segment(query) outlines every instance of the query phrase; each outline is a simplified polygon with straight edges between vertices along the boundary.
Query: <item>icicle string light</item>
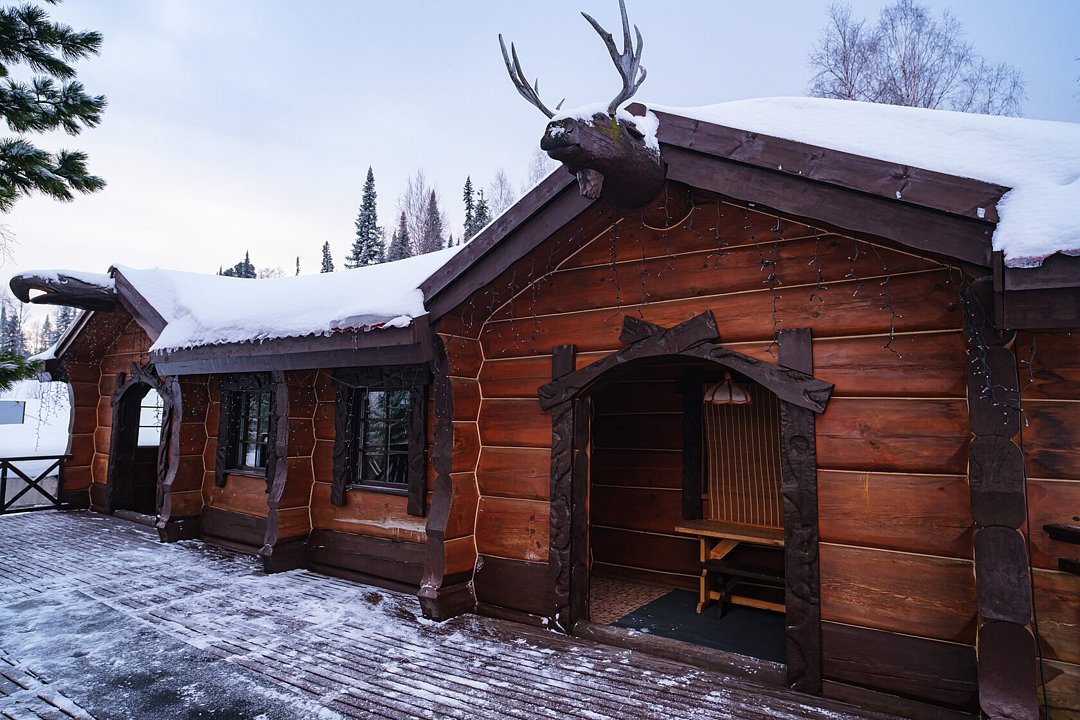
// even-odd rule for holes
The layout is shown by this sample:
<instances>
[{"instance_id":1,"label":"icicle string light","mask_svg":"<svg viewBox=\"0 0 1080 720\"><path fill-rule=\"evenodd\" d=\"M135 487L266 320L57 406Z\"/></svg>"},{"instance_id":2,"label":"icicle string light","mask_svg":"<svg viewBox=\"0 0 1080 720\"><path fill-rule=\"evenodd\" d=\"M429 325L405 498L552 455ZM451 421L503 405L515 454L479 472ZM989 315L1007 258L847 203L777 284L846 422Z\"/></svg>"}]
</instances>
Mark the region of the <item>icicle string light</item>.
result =
<instances>
[{"instance_id":1,"label":"icicle string light","mask_svg":"<svg viewBox=\"0 0 1080 720\"><path fill-rule=\"evenodd\" d=\"M820 231L817 227L813 228L814 234L814 256L808 264L814 266L816 271L816 284L810 295L809 300L812 302L816 300L820 303L824 304L825 300L821 293L827 289L824 280L824 276L819 257L820 249Z\"/></svg>"},{"instance_id":2,"label":"icicle string light","mask_svg":"<svg viewBox=\"0 0 1080 720\"><path fill-rule=\"evenodd\" d=\"M991 316L972 292L963 292L961 296L970 333L968 362L973 366L973 372L976 377L981 379L982 385L979 391L979 397L988 399L992 407L1002 411L1002 424L1008 424L1008 412L1018 412L1027 428L1028 420L1020 402L1020 392L994 382L989 361L989 344L983 333L983 324L982 319Z\"/></svg>"}]
</instances>

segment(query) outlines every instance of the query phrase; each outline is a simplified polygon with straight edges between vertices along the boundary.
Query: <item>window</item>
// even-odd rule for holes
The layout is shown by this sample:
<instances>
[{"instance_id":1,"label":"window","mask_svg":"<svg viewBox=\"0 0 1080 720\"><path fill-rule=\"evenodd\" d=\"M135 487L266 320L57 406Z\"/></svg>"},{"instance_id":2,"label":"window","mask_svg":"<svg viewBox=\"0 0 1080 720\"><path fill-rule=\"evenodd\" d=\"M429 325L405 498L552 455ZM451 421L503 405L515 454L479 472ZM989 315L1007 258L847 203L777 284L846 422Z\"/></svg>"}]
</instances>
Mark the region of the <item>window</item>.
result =
<instances>
[{"instance_id":1,"label":"window","mask_svg":"<svg viewBox=\"0 0 1080 720\"><path fill-rule=\"evenodd\" d=\"M163 420L163 400L156 390L150 389L140 402L138 426L138 447L157 447L161 439L161 428Z\"/></svg>"},{"instance_id":2,"label":"window","mask_svg":"<svg viewBox=\"0 0 1080 720\"><path fill-rule=\"evenodd\" d=\"M274 412L274 384L267 373L240 375L228 375L220 377L221 389L221 407L216 464L216 483L223 487L227 471L269 476L268 469L275 463L274 454L276 419Z\"/></svg>"},{"instance_id":3,"label":"window","mask_svg":"<svg viewBox=\"0 0 1080 720\"><path fill-rule=\"evenodd\" d=\"M423 515L426 489L425 442L425 390L429 380L429 372L426 366L385 367L340 369L334 374L338 387L334 481L332 503L344 505L346 490L363 489L409 495L409 515Z\"/></svg>"}]
</instances>

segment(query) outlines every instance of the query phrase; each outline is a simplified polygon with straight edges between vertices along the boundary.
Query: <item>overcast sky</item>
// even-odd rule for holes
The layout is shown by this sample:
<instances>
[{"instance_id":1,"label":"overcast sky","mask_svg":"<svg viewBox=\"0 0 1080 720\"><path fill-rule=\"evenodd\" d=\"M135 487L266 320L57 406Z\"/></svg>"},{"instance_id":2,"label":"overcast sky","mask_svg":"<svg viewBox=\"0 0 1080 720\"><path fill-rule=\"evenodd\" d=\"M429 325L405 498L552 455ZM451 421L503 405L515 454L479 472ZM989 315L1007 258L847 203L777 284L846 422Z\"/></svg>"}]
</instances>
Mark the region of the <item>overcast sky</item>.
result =
<instances>
[{"instance_id":1,"label":"overcast sky","mask_svg":"<svg viewBox=\"0 0 1080 720\"><path fill-rule=\"evenodd\" d=\"M600 40L578 13L585 9L611 31L619 30L617 0L451 0L433 1L157 0L69 0L60 6L45 6L55 19L105 35L101 55L79 63L79 75L89 91L108 96L102 125L75 138L51 137L41 144L88 151L91 170L108 181L106 190L65 204L41 198L21 199L2 222L15 237L14 259L0 267L0 277L31 268L71 268L104 272L111 264L211 272L238 262L248 249L257 268L280 266L291 275L298 255L303 273L318 272L323 242L329 241L339 269L350 245L367 167L374 167L381 225L393 226L398 196L419 166L437 187L457 237L462 220L461 191L466 175L485 187L500 167L520 187L547 119L515 93L500 59L497 32L515 42L527 75L540 78L541 96L552 106L565 96L567 107L612 99L621 83ZM667 105L694 106L745 98L804 94L810 73L806 58L826 20L827 1L627 0L630 17L644 35L646 79L638 98ZM1076 77L1080 72L1080 3L1075 0L931 0L934 9L949 8L962 23L967 37L986 58L1019 66L1028 82L1025 116L1080 122ZM857 15L876 17L881 2L852 2Z\"/></svg>"}]
</instances>

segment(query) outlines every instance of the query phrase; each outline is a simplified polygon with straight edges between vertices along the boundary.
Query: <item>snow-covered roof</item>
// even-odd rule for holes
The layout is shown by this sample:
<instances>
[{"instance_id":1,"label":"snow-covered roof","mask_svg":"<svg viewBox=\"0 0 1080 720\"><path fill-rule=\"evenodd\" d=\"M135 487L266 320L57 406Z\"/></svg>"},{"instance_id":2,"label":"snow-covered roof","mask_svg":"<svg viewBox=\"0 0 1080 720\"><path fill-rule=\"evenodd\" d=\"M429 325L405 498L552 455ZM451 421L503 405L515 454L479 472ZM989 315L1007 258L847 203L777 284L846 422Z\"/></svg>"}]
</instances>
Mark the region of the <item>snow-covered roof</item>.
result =
<instances>
[{"instance_id":1,"label":"snow-covered roof","mask_svg":"<svg viewBox=\"0 0 1080 720\"><path fill-rule=\"evenodd\" d=\"M1004 252L1007 266L1033 267L1055 252L1080 256L1080 146L1080 124L974 114L815 98L767 98L732 102L697 108L676 108L649 104L649 108L706 122L1009 187L1009 191L997 205L999 220L993 238L993 248Z\"/></svg>"},{"instance_id":2,"label":"snow-covered roof","mask_svg":"<svg viewBox=\"0 0 1080 720\"><path fill-rule=\"evenodd\" d=\"M348 330L409 326L413 319L426 313L420 284L462 248L459 246L394 262L321 274L254 280L161 269L136 269L115 265L116 269L167 323L150 350L175 349L209 345L328 334Z\"/></svg>"}]
</instances>

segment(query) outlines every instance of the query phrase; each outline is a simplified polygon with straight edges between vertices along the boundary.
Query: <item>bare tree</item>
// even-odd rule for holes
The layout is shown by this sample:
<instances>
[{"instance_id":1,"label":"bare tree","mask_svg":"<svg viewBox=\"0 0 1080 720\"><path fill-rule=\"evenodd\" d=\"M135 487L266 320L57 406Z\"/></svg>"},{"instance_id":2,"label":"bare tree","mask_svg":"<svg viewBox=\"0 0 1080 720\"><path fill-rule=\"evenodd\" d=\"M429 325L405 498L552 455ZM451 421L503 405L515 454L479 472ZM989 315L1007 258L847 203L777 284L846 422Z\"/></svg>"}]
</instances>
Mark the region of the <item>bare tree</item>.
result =
<instances>
[{"instance_id":1,"label":"bare tree","mask_svg":"<svg viewBox=\"0 0 1080 720\"><path fill-rule=\"evenodd\" d=\"M828 24L810 55L810 64L815 72L808 89L811 96L1001 115L1019 115L1025 94L1025 83L1019 70L1005 63L991 63L977 54L972 45L964 40L960 23L946 11L938 18L933 17L928 8L912 0L899 0L883 9L876 25L869 29L865 20L855 20L849 6L831 5Z\"/></svg>"},{"instance_id":2,"label":"bare tree","mask_svg":"<svg viewBox=\"0 0 1080 720\"><path fill-rule=\"evenodd\" d=\"M486 196L490 212L493 217L498 217L517 200L519 196L514 190L511 181L501 167L496 173Z\"/></svg>"},{"instance_id":3,"label":"bare tree","mask_svg":"<svg viewBox=\"0 0 1080 720\"><path fill-rule=\"evenodd\" d=\"M560 165L553 160L543 151L537 148L534 153L528 169L528 176L526 182L522 188L522 194L526 193L553 172Z\"/></svg>"},{"instance_id":4,"label":"bare tree","mask_svg":"<svg viewBox=\"0 0 1080 720\"><path fill-rule=\"evenodd\" d=\"M279 266L275 267L265 267L258 270L256 274L256 278L263 279L285 277L285 270Z\"/></svg>"}]
</instances>

